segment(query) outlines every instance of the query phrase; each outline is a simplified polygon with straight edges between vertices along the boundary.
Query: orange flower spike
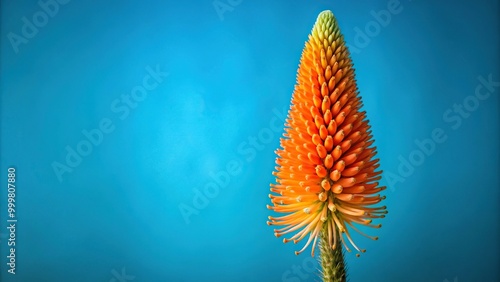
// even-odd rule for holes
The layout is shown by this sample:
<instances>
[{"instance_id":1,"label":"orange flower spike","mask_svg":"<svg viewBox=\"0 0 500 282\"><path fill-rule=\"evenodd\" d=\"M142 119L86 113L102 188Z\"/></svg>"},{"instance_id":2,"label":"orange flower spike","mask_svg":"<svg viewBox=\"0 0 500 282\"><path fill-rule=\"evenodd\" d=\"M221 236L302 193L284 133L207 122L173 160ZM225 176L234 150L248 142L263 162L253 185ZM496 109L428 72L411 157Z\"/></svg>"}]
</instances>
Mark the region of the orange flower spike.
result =
<instances>
[{"instance_id":1,"label":"orange flower spike","mask_svg":"<svg viewBox=\"0 0 500 282\"><path fill-rule=\"evenodd\" d=\"M295 253L300 253L312 244L312 256L318 239L328 248L335 250L343 245L349 251L348 243L361 253L365 251L356 246L350 235L349 228L369 238L377 239L360 232L355 224L377 228L381 226L372 224L372 219L383 218L387 212L385 206L375 206L385 198L378 195L386 188L378 186L381 171L375 171L379 166L366 113L361 110L362 102L357 88L353 65L336 20L331 11L323 11L319 16L304 47L297 75L297 84L293 93L292 102L285 125L285 132L280 141L281 148L276 151L277 155L275 176L277 184L271 185L271 211L286 214L278 217L269 217L268 225L282 225L284 228L274 230L276 237L291 233L295 233L282 241L296 243L307 237L307 241L301 250Z\"/></svg>"}]
</instances>

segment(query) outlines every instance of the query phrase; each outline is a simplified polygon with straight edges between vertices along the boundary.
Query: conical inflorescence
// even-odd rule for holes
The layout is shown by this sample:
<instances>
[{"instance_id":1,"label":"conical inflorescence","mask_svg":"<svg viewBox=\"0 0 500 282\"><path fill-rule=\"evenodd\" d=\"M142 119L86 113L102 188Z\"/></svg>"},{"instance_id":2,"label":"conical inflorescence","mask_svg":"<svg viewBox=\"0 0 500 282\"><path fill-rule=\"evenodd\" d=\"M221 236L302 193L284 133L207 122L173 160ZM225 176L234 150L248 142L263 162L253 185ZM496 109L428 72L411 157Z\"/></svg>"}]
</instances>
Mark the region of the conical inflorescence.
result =
<instances>
[{"instance_id":1,"label":"conical inflorescence","mask_svg":"<svg viewBox=\"0 0 500 282\"><path fill-rule=\"evenodd\" d=\"M285 132L280 141L281 148L276 151L276 184L271 184L271 203L268 208L278 213L286 213L279 217L270 216L267 224L282 227L274 231L277 237L285 236L284 243L291 241L296 243L306 238L306 243L296 254L303 252L312 243L312 256L319 238L322 243L322 251L325 247L335 250L343 245L347 251L351 251L350 245L360 253L365 251L356 245L351 236L351 231L354 230L372 239L378 239L367 235L358 229L359 225L377 228L381 226L372 223L373 219L382 218L387 213L386 207L379 204L384 198L379 193L386 188L379 186L381 171L377 170L379 166L369 124L365 112L361 111L362 103L358 93L353 65L336 20L331 11L323 11L318 17L303 51L297 76L297 83L293 93L292 102L285 125Z\"/></svg>"}]
</instances>

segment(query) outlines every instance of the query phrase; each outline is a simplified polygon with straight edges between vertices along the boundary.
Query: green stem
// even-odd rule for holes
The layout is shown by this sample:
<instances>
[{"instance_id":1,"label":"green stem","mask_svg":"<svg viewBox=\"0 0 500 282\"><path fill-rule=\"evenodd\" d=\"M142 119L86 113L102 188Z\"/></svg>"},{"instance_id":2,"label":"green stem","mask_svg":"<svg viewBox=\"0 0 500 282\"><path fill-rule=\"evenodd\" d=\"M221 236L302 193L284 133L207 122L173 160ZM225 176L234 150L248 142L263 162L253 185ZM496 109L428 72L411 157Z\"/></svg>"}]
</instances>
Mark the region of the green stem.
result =
<instances>
[{"instance_id":1,"label":"green stem","mask_svg":"<svg viewBox=\"0 0 500 282\"><path fill-rule=\"evenodd\" d=\"M322 268L323 282L345 282L347 277L346 270L346 265L344 260L343 251L342 247L338 239L337 242L337 246L333 251L330 245L329 247L327 230L328 229L324 228L321 233L320 238L320 261ZM339 238L339 234L337 232L337 239Z\"/></svg>"}]
</instances>

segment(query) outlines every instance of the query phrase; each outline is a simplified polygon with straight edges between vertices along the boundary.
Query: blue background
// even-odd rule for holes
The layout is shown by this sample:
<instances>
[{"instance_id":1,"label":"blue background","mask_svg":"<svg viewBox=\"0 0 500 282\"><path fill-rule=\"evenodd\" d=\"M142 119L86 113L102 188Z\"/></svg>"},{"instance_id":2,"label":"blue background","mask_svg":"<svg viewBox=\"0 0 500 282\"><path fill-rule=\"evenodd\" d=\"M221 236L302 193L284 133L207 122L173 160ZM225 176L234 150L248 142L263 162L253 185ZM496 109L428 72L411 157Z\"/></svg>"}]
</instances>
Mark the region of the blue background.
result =
<instances>
[{"instance_id":1,"label":"blue background","mask_svg":"<svg viewBox=\"0 0 500 282\"><path fill-rule=\"evenodd\" d=\"M33 15L43 9L34 1L1 1L1 179L7 183L7 167L14 166L17 171L17 275L7 274L6 184L1 185L1 281L117 281L123 270L134 281L317 281L308 252L296 257L293 252L303 245L284 244L273 236L273 228L266 225L269 188L280 132L270 125L289 104L301 51L318 13L328 8L334 12L352 52L360 92L372 126L385 177L389 172L402 178L385 178L388 213L381 229L368 231L381 238L376 242L356 235L356 243L369 251L359 258L347 254L350 281L499 281L499 86L465 118L452 111L447 121L442 115L473 94L481 76L499 81L499 1L403 1L386 26L375 25L363 43L358 32L375 21L372 13L387 9L388 1L234 1L232 9L218 15L212 1L104 1L93 4L81 0L59 5L59 11L15 52L7 34L22 35L23 16L33 22ZM96 129L103 118L109 118L115 128L70 172L64 173L60 182L53 168L53 162L65 163L67 145L74 149L86 138L81 131ZM142 84L149 65L169 75L124 117L110 108L114 101ZM419 149L415 141L430 138L435 128L441 128L447 137L403 178L398 171L400 165ZM237 161L233 173L205 202L195 193L215 183L210 174L222 174ZM178 206L198 205L197 214L184 217ZM293 272L294 266L301 266L301 274ZM259 146L251 145L255 137Z\"/></svg>"}]
</instances>

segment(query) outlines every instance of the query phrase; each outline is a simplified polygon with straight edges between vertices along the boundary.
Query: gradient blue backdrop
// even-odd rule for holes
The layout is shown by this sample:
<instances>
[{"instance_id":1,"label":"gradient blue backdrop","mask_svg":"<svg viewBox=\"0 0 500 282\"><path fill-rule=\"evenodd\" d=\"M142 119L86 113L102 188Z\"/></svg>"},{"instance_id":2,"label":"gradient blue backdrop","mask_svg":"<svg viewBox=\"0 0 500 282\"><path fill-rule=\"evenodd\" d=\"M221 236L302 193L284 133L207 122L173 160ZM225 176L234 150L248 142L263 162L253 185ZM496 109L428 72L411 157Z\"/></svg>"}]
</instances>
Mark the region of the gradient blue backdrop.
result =
<instances>
[{"instance_id":1,"label":"gradient blue backdrop","mask_svg":"<svg viewBox=\"0 0 500 282\"><path fill-rule=\"evenodd\" d=\"M265 135L274 116L289 105L301 51L318 13L329 8L335 13L347 42L360 50L352 53L361 95L372 126L383 170L397 175L400 162L418 148L414 141L429 138L434 128L441 128L448 138L401 182L393 181L385 193L389 213L381 229L368 231L381 238L376 242L356 235L358 244L369 251L361 257L347 256L351 281L499 281L499 87L454 129L442 114L474 93L480 75L499 82L499 1L401 1L399 14L393 14L389 23L360 46L356 34L375 19L372 13L387 9L387 1L244 1L219 16L212 1L104 1L90 5L87 1L72 1L59 7L59 11L15 52L7 34L22 34L23 16L32 21L33 15L42 9L35 1L1 1L1 178L1 281L120 281L116 275L123 271L136 281L319 281L311 272L293 273L294 266L311 267L308 252L296 257L293 252L303 245L286 245L273 236L272 227L266 226L269 187L280 133ZM85 138L81 131L97 128L102 118L109 118L115 127L71 173L65 173L59 182L51 163L65 162L66 146L74 148ZM17 275L7 274L6 184L9 165L17 168ZM141 84L148 65L170 74L123 120L110 108L114 100ZM192 206L196 191L212 181L210 174L222 172L235 159L241 170L187 223L179 209L180 204ZM271 141L252 150L249 141L260 134Z\"/></svg>"}]
</instances>

